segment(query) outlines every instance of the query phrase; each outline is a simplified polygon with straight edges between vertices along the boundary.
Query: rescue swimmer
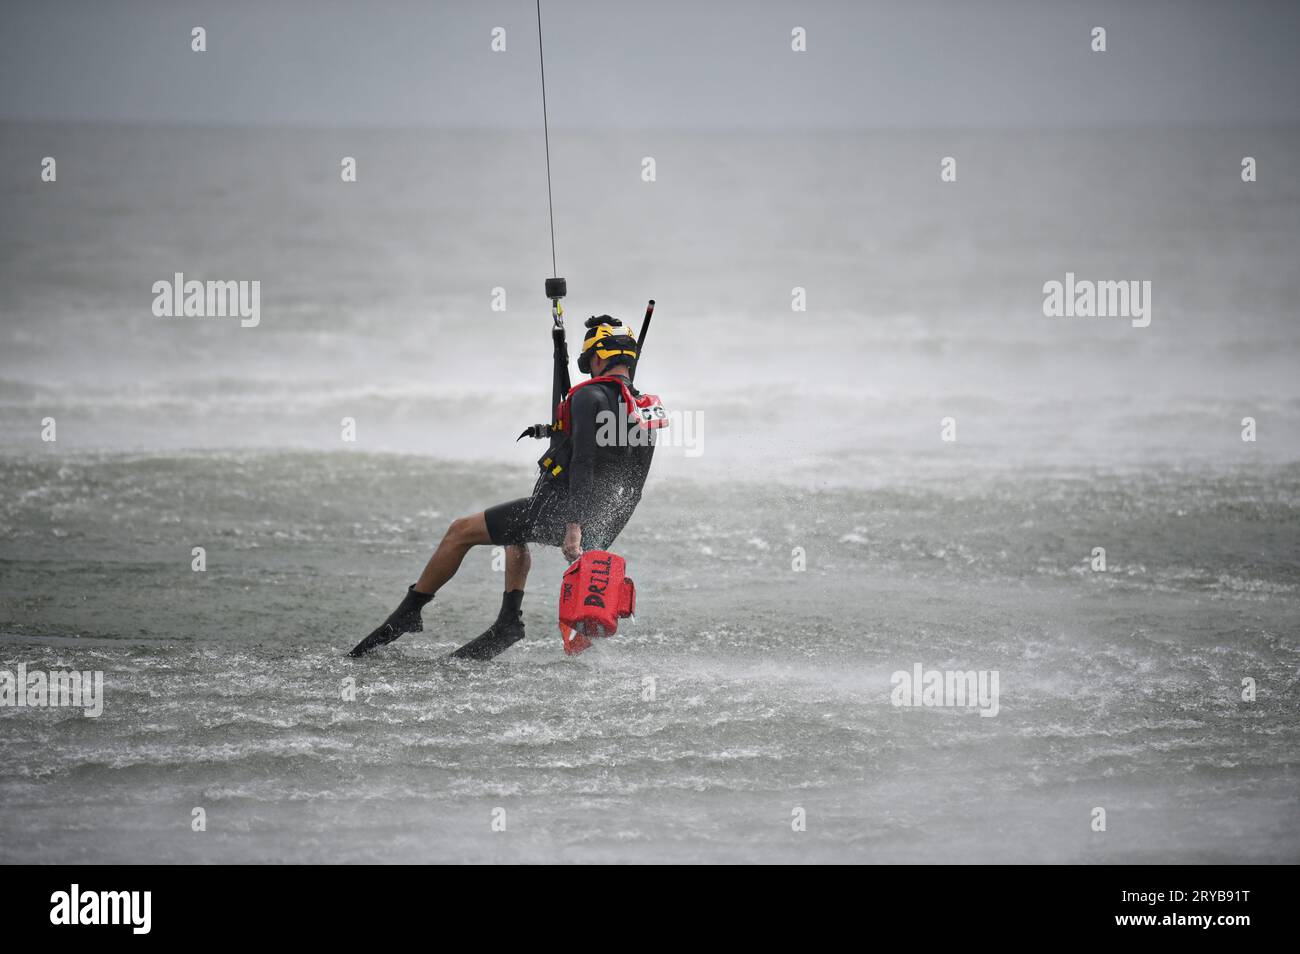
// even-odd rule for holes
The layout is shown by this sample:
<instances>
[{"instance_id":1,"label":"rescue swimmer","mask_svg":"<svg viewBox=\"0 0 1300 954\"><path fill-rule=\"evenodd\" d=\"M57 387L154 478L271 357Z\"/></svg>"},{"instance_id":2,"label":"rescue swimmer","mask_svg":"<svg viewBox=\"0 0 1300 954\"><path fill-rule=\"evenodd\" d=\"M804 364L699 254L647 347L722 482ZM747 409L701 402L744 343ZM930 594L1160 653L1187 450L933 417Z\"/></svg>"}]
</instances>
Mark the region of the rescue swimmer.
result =
<instances>
[{"instance_id":1,"label":"rescue swimmer","mask_svg":"<svg viewBox=\"0 0 1300 954\"><path fill-rule=\"evenodd\" d=\"M636 510L653 458L655 432L669 422L657 396L644 394L633 385L641 344L619 320L608 315L589 318L577 366L589 379L571 387L560 303L555 299L553 399L556 406L552 423L528 427L520 437L549 438L548 448L538 461L539 476L531 494L452 521L424 570L395 611L349 653L359 657L408 633L423 631L422 610L455 574L471 548L482 544L505 547L505 584L498 618L484 633L451 654L465 659L490 659L525 637L521 606L531 562L529 544L558 546L569 561L577 561L586 550L608 550ZM647 326L654 307L647 308Z\"/></svg>"}]
</instances>

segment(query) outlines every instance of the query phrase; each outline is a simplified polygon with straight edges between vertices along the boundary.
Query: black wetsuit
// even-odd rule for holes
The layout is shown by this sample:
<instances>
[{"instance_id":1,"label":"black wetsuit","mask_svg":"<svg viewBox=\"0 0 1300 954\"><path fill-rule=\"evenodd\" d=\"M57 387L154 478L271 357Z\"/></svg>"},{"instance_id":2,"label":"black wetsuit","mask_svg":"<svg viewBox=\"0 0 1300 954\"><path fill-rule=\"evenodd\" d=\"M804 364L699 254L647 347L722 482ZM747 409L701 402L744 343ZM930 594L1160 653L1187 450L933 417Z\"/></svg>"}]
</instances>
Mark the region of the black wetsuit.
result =
<instances>
[{"instance_id":1,"label":"black wetsuit","mask_svg":"<svg viewBox=\"0 0 1300 954\"><path fill-rule=\"evenodd\" d=\"M568 522L581 525L583 550L608 549L630 518L639 501L654 453L654 431L641 428L623 405L620 386L611 382L599 382L580 388L571 399L571 456L558 477L544 470L531 496L487 508L484 516L491 541L498 546L534 542L561 547Z\"/></svg>"}]
</instances>

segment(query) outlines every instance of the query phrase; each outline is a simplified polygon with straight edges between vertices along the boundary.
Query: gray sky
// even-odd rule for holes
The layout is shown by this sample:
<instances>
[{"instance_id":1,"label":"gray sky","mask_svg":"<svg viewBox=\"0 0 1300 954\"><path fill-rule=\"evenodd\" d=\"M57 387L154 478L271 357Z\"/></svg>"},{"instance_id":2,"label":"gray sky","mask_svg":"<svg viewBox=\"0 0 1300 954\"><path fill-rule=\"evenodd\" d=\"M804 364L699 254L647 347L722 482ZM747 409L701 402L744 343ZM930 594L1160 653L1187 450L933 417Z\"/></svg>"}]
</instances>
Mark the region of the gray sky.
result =
<instances>
[{"instance_id":1,"label":"gray sky","mask_svg":"<svg viewBox=\"0 0 1300 954\"><path fill-rule=\"evenodd\" d=\"M768 0L543 0L550 113L555 128L816 128L1300 123L1300 3L1283 0L919 0L887 2L772 2ZM354 126L536 127L540 111L534 0L462 0L458 2L374 0L6 0L0 15L0 118ZM195 25L208 28L208 53L191 53L189 31ZM797 25L808 29L808 53L790 52L790 30ZM1090 53L1090 29L1107 27L1109 53ZM507 29L507 53L490 52L490 31L497 26Z\"/></svg>"}]
</instances>

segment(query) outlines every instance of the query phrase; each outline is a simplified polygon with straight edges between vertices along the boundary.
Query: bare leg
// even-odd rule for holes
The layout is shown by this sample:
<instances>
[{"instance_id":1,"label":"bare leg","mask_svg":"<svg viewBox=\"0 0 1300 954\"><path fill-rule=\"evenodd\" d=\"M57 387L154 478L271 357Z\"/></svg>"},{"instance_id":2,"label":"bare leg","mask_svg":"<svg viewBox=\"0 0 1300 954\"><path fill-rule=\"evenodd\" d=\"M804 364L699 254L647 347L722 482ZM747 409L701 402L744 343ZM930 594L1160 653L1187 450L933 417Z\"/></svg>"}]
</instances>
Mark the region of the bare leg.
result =
<instances>
[{"instance_id":1,"label":"bare leg","mask_svg":"<svg viewBox=\"0 0 1300 954\"><path fill-rule=\"evenodd\" d=\"M504 590L501 610L496 621L488 630L453 653L454 657L488 661L525 637L521 607L525 583L532 562L526 543L506 547L506 558Z\"/></svg>"},{"instance_id":2,"label":"bare leg","mask_svg":"<svg viewBox=\"0 0 1300 954\"><path fill-rule=\"evenodd\" d=\"M527 544L510 545L506 549L505 579L504 586L505 591L524 590L531 565L531 559Z\"/></svg>"},{"instance_id":3,"label":"bare leg","mask_svg":"<svg viewBox=\"0 0 1300 954\"><path fill-rule=\"evenodd\" d=\"M424 631L420 612L439 588L454 576L467 553L473 546L490 542L483 512L460 518L452 522L416 584L412 586L398 608L375 630L353 648L349 656L358 657L389 643L406 633ZM527 554L525 550L522 565L516 557L516 575L527 576Z\"/></svg>"},{"instance_id":4,"label":"bare leg","mask_svg":"<svg viewBox=\"0 0 1300 954\"><path fill-rule=\"evenodd\" d=\"M455 575L468 551L474 546L491 543L482 511L473 515L456 519L452 522L414 587L415 591L424 594L433 594ZM509 578L510 556L508 551L507 558L507 578ZM527 569L526 564L523 572L526 577Z\"/></svg>"}]
</instances>

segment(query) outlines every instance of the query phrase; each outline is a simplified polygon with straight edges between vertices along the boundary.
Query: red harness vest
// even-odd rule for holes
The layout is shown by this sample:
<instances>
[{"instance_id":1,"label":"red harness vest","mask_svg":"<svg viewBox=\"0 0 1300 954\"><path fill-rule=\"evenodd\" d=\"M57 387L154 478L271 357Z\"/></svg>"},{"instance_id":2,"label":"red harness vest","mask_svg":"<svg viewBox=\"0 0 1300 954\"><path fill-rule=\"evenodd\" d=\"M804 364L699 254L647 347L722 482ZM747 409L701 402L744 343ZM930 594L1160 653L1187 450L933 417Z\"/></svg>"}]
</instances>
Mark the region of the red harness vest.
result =
<instances>
[{"instance_id":1,"label":"red harness vest","mask_svg":"<svg viewBox=\"0 0 1300 954\"><path fill-rule=\"evenodd\" d=\"M602 382L617 383L621 389L624 406L628 408L630 418L635 420L641 429L650 429L668 426L669 420L658 396L647 394L634 396L628 386L627 379L619 375L605 375L591 378L574 386L556 408L554 428L568 434L571 429L571 403L574 395L583 387Z\"/></svg>"},{"instance_id":2,"label":"red harness vest","mask_svg":"<svg viewBox=\"0 0 1300 954\"><path fill-rule=\"evenodd\" d=\"M624 406L629 409L629 417L637 422L641 429L649 430L668 426L669 420L658 396L646 394L633 396L626 378L616 375L606 375L591 378L574 386L556 408L552 430L562 435L561 443L555 446L553 452L545 455L538 461L540 469L551 477L558 477L568 464L571 444L571 405L574 394L583 387L602 382L617 383L621 389Z\"/></svg>"}]
</instances>

